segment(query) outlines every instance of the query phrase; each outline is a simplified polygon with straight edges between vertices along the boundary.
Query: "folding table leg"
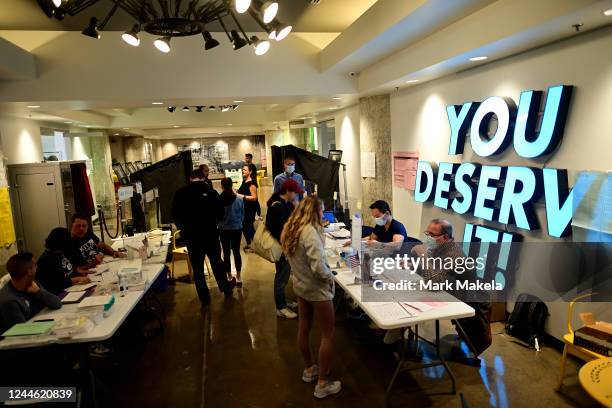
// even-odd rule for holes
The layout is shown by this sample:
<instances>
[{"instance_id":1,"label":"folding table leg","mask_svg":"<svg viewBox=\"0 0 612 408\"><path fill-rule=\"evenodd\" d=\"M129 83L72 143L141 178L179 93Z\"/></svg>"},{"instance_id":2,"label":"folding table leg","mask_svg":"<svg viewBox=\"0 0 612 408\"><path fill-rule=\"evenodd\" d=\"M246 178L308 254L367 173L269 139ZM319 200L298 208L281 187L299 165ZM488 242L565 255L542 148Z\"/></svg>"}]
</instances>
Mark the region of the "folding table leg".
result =
<instances>
[{"instance_id":1,"label":"folding table leg","mask_svg":"<svg viewBox=\"0 0 612 408\"><path fill-rule=\"evenodd\" d=\"M456 394L456 379L454 375L449 366L441 354L440 349L440 345L439 320L435 320L435 329L436 335L435 346L437 355L440 362L444 365L445 369L451 378L452 384L452 394Z\"/></svg>"},{"instance_id":2,"label":"folding table leg","mask_svg":"<svg viewBox=\"0 0 612 408\"><path fill-rule=\"evenodd\" d=\"M408 345L406 344L407 340L405 338L405 330L407 329L402 328L400 347L400 357L396 368L387 388L385 396L385 406L390 406L390 400L389 402L391 392L394 384L399 373L402 369L405 362L407 350L406 349Z\"/></svg>"}]
</instances>

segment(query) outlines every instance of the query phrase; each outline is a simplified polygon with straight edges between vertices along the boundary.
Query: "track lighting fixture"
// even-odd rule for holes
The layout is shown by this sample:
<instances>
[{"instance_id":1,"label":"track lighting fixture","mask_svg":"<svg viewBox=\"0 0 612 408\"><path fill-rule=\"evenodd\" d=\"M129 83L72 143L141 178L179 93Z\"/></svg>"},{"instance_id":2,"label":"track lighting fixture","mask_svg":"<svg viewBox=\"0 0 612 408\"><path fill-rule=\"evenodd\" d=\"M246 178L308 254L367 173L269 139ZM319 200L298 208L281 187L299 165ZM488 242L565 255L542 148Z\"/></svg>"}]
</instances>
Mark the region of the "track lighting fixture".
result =
<instances>
[{"instance_id":1,"label":"track lighting fixture","mask_svg":"<svg viewBox=\"0 0 612 408\"><path fill-rule=\"evenodd\" d=\"M203 110L204 106L196 106L196 112L200 112L200 114Z\"/></svg>"},{"instance_id":2,"label":"track lighting fixture","mask_svg":"<svg viewBox=\"0 0 612 408\"><path fill-rule=\"evenodd\" d=\"M181 111L187 112L194 108L196 112L202 113L206 108L210 111L214 111L218 109L219 110L224 113L238 109L239 105L237 103L232 105L220 105L216 106L212 105L206 106L202 105L192 106L186 106L182 107ZM176 111L176 106L168 106L167 108L168 112L173 113Z\"/></svg>"},{"instance_id":3,"label":"track lighting fixture","mask_svg":"<svg viewBox=\"0 0 612 408\"><path fill-rule=\"evenodd\" d=\"M209 110L212 111L216 110L215 109L215 106L209 106Z\"/></svg>"},{"instance_id":4,"label":"track lighting fixture","mask_svg":"<svg viewBox=\"0 0 612 408\"><path fill-rule=\"evenodd\" d=\"M83 35L91 37L91 38L100 39L101 37L98 31L97 25L98 21L96 17L91 17L88 25L82 32Z\"/></svg>"},{"instance_id":5,"label":"track lighting fixture","mask_svg":"<svg viewBox=\"0 0 612 408\"><path fill-rule=\"evenodd\" d=\"M260 9L260 12L262 20L265 24L269 24L276 17L278 10L279 6L277 2L273 1L266 1Z\"/></svg>"},{"instance_id":6,"label":"track lighting fixture","mask_svg":"<svg viewBox=\"0 0 612 408\"><path fill-rule=\"evenodd\" d=\"M268 52L268 51L270 47L270 42L266 40L261 40L256 36L252 36L251 38L251 42L255 50L256 55L260 56L263 55Z\"/></svg>"},{"instance_id":7,"label":"track lighting fixture","mask_svg":"<svg viewBox=\"0 0 612 408\"><path fill-rule=\"evenodd\" d=\"M247 40L241 37L236 29L231 31L231 36L234 50L237 50L242 48L248 44Z\"/></svg>"},{"instance_id":8,"label":"track lighting fixture","mask_svg":"<svg viewBox=\"0 0 612 408\"><path fill-rule=\"evenodd\" d=\"M220 44L217 40L213 38L209 31L204 31L202 34L205 41L205 50L209 50L216 47Z\"/></svg>"},{"instance_id":9,"label":"track lighting fixture","mask_svg":"<svg viewBox=\"0 0 612 408\"><path fill-rule=\"evenodd\" d=\"M230 107L226 105L227 106L222 106L221 109L222 112L226 112L230 110Z\"/></svg>"},{"instance_id":10,"label":"track lighting fixture","mask_svg":"<svg viewBox=\"0 0 612 408\"><path fill-rule=\"evenodd\" d=\"M154 41L154 46L160 51L164 53L169 53L171 49L170 42L170 37L166 36L166 37L159 38Z\"/></svg>"},{"instance_id":11,"label":"track lighting fixture","mask_svg":"<svg viewBox=\"0 0 612 408\"><path fill-rule=\"evenodd\" d=\"M232 108L232 110L234 110L238 109L239 105L233 105Z\"/></svg>"},{"instance_id":12,"label":"track lighting fixture","mask_svg":"<svg viewBox=\"0 0 612 408\"><path fill-rule=\"evenodd\" d=\"M279 0L190 0L186 1L176 0L172 1L164 0L111 0L112 8L102 20L92 16L82 34L95 39L101 38L101 33L120 8L137 22L130 30L123 32L120 38L128 44L135 47L140 45L140 31L152 34L156 39L153 44L160 52L167 53L171 51L170 38L202 35L204 39L204 49L207 50L218 47L219 43L206 28L207 24L218 21L227 35L235 51L247 45L254 45L257 55L264 55L270 47L269 41L254 41L246 32L236 15L246 13L268 34L269 39L282 40L291 32L292 27L275 20L279 10ZM47 16L61 21L66 16L75 16L83 12L93 10L92 6L102 4L102 0L36 0L37 4ZM233 27L226 27L223 20L226 17L231 19ZM164 13L159 12L160 6Z\"/></svg>"},{"instance_id":13,"label":"track lighting fixture","mask_svg":"<svg viewBox=\"0 0 612 408\"><path fill-rule=\"evenodd\" d=\"M134 25L131 30L127 31L122 34L122 39L128 44L135 47L139 46L140 42L138 35L139 30L140 32L140 28L138 24L134 24Z\"/></svg>"},{"instance_id":14,"label":"track lighting fixture","mask_svg":"<svg viewBox=\"0 0 612 408\"><path fill-rule=\"evenodd\" d=\"M182 108L183 113L184 112L188 112L190 110L188 106L186 106Z\"/></svg>"},{"instance_id":15,"label":"track lighting fixture","mask_svg":"<svg viewBox=\"0 0 612 408\"><path fill-rule=\"evenodd\" d=\"M176 109L176 107L174 106L168 106L167 110L169 111L167 112L173 113Z\"/></svg>"},{"instance_id":16,"label":"track lighting fixture","mask_svg":"<svg viewBox=\"0 0 612 408\"><path fill-rule=\"evenodd\" d=\"M235 7L237 12L241 14L247 11L251 4L251 0L235 0Z\"/></svg>"}]
</instances>

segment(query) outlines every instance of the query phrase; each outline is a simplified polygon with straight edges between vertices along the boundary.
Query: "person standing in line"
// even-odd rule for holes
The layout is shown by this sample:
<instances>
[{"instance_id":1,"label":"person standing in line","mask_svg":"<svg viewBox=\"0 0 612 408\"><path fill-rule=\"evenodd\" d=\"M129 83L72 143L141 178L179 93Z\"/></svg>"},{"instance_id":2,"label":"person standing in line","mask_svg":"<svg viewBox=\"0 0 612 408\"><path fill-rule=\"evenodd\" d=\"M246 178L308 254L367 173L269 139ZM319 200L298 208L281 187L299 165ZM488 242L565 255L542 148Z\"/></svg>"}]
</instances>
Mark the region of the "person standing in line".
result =
<instances>
[{"instance_id":1,"label":"person standing in line","mask_svg":"<svg viewBox=\"0 0 612 408\"><path fill-rule=\"evenodd\" d=\"M252 175L253 173L253 177L256 177L257 173L257 168L255 164L253 162L253 157L252 153L246 153L245 156L245 163L251 170Z\"/></svg>"},{"instance_id":2,"label":"person standing in line","mask_svg":"<svg viewBox=\"0 0 612 408\"><path fill-rule=\"evenodd\" d=\"M70 232L67 228L60 227L52 229L45 241L45 251L39 258L37 262L37 279L40 284L53 294L57 295L72 285L90 283L89 277L80 275L74 270L73 266L64 254L64 250L68 247L71 238Z\"/></svg>"},{"instance_id":3,"label":"person standing in line","mask_svg":"<svg viewBox=\"0 0 612 408\"><path fill-rule=\"evenodd\" d=\"M293 273L292 278L294 291L298 297L299 305L299 316L298 345L306 367L303 372L302 379L305 383L317 380L314 392L315 398L324 398L338 393L341 389L341 382L329 380L330 365L333 353L333 336L335 320L335 312L332 300L334 296L334 276L325 261L324 237L322 224L323 214L323 204L317 197L311 196L304 199L293 212L283 229L281 240L283 248ZM321 330L321 340L319 348L319 365L314 364L310 349L309 337L315 315L317 316Z\"/></svg>"},{"instance_id":4,"label":"person standing in line","mask_svg":"<svg viewBox=\"0 0 612 408\"><path fill-rule=\"evenodd\" d=\"M204 274L204 265L205 257L208 256L219 290L229 298L236 283L235 280L228 280L222 264L218 229L217 222L221 220L224 214L223 205L218 193L202 181L204 176L200 170L194 170L190 177L190 183L178 190L175 194L172 205L172 216L174 222L187 242L188 253L193 270L195 284L199 299L204 305L208 305L211 300Z\"/></svg>"},{"instance_id":5,"label":"person standing in line","mask_svg":"<svg viewBox=\"0 0 612 408\"><path fill-rule=\"evenodd\" d=\"M267 202L266 227L274 238L280 243L282 230L294 209L294 205L296 198L303 190L295 180L290 179L284 182L279 192L273 194ZM297 309L297 302L287 302L285 291L291 272L291 268L284 254L275 264L274 295L278 318L296 319L297 314L290 309Z\"/></svg>"},{"instance_id":6,"label":"person standing in line","mask_svg":"<svg viewBox=\"0 0 612 408\"><path fill-rule=\"evenodd\" d=\"M209 166L206 164L201 164L198 169L202 172L203 176L202 182L206 184L211 188L213 188L213 184L211 180L209 178L209 172L210 174Z\"/></svg>"},{"instance_id":7,"label":"person standing in line","mask_svg":"<svg viewBox=\"0 0 612 408\"><path fill-rule=\"evenodd\" d=\"M257 183L253 179L253 175L249 166L245 164L242 169L243 182L238 190L238 196L244 200L244 211L243 232L247 243L245 247L245 251L250 251L250 245L255 234L254 222L258 207L259 207L257 191Z\"/></svg>"},{"instance_id":8,"label":"person standing in line","mask_svg":"<svg viewBox=\"0 0 612 408\"><path fill-rule=\"evenodd\" d=\"M299 194L297 198L301 201L304 197L305 187L304 180L301 174L295 172L295 158L289 155L285 157L283 162L284 172L277 175L274 179L273 188L274 186L273 192L276 193L280 191L281 187L286 180L295 180L304 192Z\"/></svg>"},{"instance_id":9,"label":"person standing in line","mask_svg":"<svg viewBox=\"0 0 612 408\"><path fill-rule=\"evenodd\" d=\"M229 178L225 178L221 180L222 191L221 196L224 207L224 216L220 223L220 234L223 253L223 263L225 272L227 273L228 279L232 280L230 255L233 251L234 260L237 274L237 287L242 287L241 273L242 259L241 261L240 247L244 214L244 204L243 199L237 196L233 190L233 181Z\"/></svg>"}]
</instances>

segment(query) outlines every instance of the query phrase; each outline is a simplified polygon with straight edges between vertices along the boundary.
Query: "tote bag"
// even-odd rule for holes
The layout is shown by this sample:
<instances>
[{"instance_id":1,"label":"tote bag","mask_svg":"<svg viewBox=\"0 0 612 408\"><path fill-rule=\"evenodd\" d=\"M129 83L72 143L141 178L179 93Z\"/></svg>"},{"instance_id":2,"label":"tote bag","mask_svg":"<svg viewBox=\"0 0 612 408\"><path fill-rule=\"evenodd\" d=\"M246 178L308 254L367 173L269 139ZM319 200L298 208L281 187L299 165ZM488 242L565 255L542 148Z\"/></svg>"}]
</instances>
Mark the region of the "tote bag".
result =
<instances>
[{"instance_id":1,"label":"tote bag","mask_svg":"<svg viewBox=\"0 0 612 408\"><path fill-rule=\"evenodd\" d=\"M261 222L257 229L251 244L251 249L257 254L263 258L273 263L275 263L279 261L282 255L282 248L279 242L274 238L266 227L265 222Z\"/></svg>"}]
</instances>

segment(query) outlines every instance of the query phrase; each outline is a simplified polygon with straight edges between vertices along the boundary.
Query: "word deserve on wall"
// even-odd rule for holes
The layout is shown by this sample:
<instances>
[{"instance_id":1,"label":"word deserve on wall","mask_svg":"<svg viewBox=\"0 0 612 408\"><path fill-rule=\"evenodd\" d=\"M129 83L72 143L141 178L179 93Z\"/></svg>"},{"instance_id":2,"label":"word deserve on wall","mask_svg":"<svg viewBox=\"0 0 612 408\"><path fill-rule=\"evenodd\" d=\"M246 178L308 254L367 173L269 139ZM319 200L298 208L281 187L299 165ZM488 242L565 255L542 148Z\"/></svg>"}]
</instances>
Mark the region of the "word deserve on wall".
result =
<instances>
[{"instance_id":1,"label":"word deserve on wall","mask_svg":"<svg viewBox=\"0 0 612 408\"><path fill-rule=\"evenodd\" d=\"M545 205L547 232L552 237L560 238L571 234L572 207L572 192L568 186L567 169L514 166L483 165L472 163L453 163L441 162L438 166L426 161L419 161L417 166L415 200L422 203L432 201L435 206L461 214L470 213L479 218L504 224L512 224L521 229L532 231L540 228L533 204L543 196ZM539 132L537 128L540 108L544 93L540 91L525 91L521 93L518 108L510 98L490 97L481 103L471 102L446 107L451 130L449 149L449 155L463 154L466 136L469 131L472 150L479 156L486 158L502 154L511 144L520 157L532 159L551 154L561 142L574 86L560 85L548 89ZM463 242L470 242L475 238L484 242L512 242L514 235L476 225L468 224L465 229ZM497 117L497 129L493 135L487 134L492 117Z\"/></svg>"}]
</instances>

